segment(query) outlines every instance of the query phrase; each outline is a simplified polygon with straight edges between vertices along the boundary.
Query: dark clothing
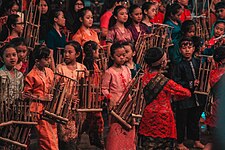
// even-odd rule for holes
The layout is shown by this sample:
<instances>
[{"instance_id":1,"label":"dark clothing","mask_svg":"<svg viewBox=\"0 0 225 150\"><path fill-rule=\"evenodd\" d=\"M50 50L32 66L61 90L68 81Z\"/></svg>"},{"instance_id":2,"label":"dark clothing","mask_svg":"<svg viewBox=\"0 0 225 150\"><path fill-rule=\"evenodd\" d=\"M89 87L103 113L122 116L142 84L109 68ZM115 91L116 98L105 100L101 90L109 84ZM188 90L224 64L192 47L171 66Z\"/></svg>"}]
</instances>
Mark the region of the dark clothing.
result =
<instances>
[{"instance_id":1,"label":"dark clothing","mask_svg":"<svg viewBox=\"0 0 225 150\"><path fill-rule=\"evenodd\" d=\"M141 68L142 67L138 64L134 64L134 68L132 69L130 69L132 77L133 78L134 78L136 74Z\"/></svg>"},{"instance_id":2,"label":"dark clothing","mask_svg":"<svg viewBox=\"0 0 225 150\"><path fill-rule=\"evenodd\" d=\"M46 41L47 35L51 28L51 25L50 24L48 15L46 14L47 15L42 15L40 21L40 25L39 40L40 42L45 41Z\"/></svg>"},{"instance_id":3,"label":"dark clothing","mask_svg":"<svg viewBox=\"0 0 225 150\"><path fill-rule=\"evenodd\" d=\"M189 61L183 59L180 63L174 66L173 75L173 77L174 81L180 84L184 87L187 88L193 93L195 89L194 84L194 80L198 78L199 67L200 65L200 60L195 58L192 58L191 62L192 62L194 69L194 75L192 69L192 68ZM175 102L177 106L178 109L184 109L191 108L199 106L204 106L205 104L205 97L201 95L198 95L192 94L192 97L186 99L182 101L179 101Z\"/></svg>"},{"instance_id":4,"label":"dark clothing","mask_svg":"<svg viewBox=\"0 0 225 150\"><path fill-rule=\"evenodd\" d=\"M75 34L79 28L80 28L81 24L79 20L78 14L75 12L71 13L73 12L68 12L68 14L67 12L65 16L66 20L66 28L73 34Z\"/></svg>"},{"instance_id":5,"label":"dark clothing","mask_svg":"<svg viewBox=\"0 0 225 150\"><path fill-rule=\"evenodd\" d=\"M46 42L48 48L53 49L54 62L55 61L56 63L57 57L57 48L64 48L65 46L66 41L66 37L64 33L61 32L61 36L62 35L61 37L56 30L54 29L56 28L53 28L48 32Z\"/></svg>"},{"instance_id":6,"label":"dark clothing","mask_svg":"<svg viewBox=\"0 0 225 150\"><path fill-rule=\"evenodd\" d=\"M184 109L177 109L176 112L176 120L177 136L177 140L179 144L183 142L185 138L185 128L187 124L187 138L195 141L198 140L199 140L199 119L204 109L204 108L202 105L201 107L197 107Z\"/></svg>"},{"instance_id":7,"label":"dark clothing","mask_svg":"<svg viewBox=\"0 0 225 150\"><path fill-rule=\"evenodd\" d=\"M133 24L130 24L127 28L131 31L134 41L137 41L140 31L139 33L136 28ZM141 33L142 31L142 36L143 34L147 34L151 32L149 31L147 26L145 24L141 23L139 25Z\"/></svg>"}]
</instances>

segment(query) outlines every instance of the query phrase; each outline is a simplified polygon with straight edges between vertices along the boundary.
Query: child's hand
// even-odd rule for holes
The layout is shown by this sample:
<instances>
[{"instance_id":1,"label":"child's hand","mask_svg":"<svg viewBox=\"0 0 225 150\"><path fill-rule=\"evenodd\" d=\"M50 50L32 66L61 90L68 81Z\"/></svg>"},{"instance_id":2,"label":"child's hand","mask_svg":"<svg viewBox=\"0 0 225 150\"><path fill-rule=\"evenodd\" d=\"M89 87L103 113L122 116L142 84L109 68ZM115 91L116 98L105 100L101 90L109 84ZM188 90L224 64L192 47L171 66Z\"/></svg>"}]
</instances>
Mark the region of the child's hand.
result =
<instances>
[{"instance_id":1,"label":"child's hand","mask_svg":"<svg viewBox=\"0 0 225 150\"><path fill-rule=\"evenodd\" d=\"M199 85L199 80L196 79L194 82L194 85L195 87Z\"/></svg>"}]
</instances>

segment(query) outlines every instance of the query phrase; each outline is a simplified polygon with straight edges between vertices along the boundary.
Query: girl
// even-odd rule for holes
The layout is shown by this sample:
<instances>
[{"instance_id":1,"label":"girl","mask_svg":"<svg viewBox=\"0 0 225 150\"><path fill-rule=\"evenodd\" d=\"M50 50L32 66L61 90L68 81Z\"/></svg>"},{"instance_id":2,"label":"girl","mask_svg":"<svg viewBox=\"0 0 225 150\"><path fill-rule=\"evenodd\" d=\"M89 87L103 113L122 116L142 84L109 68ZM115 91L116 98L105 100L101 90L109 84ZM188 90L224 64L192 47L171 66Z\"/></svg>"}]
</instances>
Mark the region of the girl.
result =
<instances>
[{"instance_id":1,"label":"girl","mask_svg":"<svg viewBox=\"0 0 225 150\"><path fill-rule=\"evenodd\" d=\"M132 77L132 79L141 68L142 67L138 64L134 63L133 57L134 57L136 53L135 50L134 46L130 43L126 42L122 43L122 44L126 52L126 60L125 65L130 69Z\"/></svg>"},{"instance_id":2,"label":"girl","mask_svg":"<svg viewBox=\"0 0 225 150\"><path fill-rule=\"evenodd\" d=\"M180 16L182 12L182 8L179 3L175 3L170 5L168 4L166 8L166 12L164 22L164 24L166 24L173 27L172 33L171 38L172 36L172 42L174 45L170 47L169 48L169 58L173 64L175 64L179 63L182 59L182 57L180 53L179 52L179 48L178 44L181 37L181 27Z\"/></svg>"},{"instance_id":3,"label":"girl","mask_svg":"<svg viewBox=\"0 0 225 150\"><path fill-rule=\"evenodd\" d=\"M90 72L92 79L93 83L98 88L101 81L100 80L101 72L97 64L96 63L96 59L100 58L99 57L99 53L98 51L99 47L97 43L93 41L89 41L84 44L84 52L85 56L84 60L84 64ZM89 125L89 133L90 143L93 144L102 149L104 148L104 143L103 134L104 124L102 114L101 112L98 112L94 113L87 113L87 121Z\"/></svg>"},{"instance_id":4,"label":"girl","mask_svg":"<svg viewBox=\"0 0 225 150\"><path fill-rule=\"evenodd\" d=\"M17 65L14 67L18 70L24 74L25 74L28 68L28 63L27 58L28 50L26 45L25 42L24 38L15 38L11 40L10 43L13 44L17 51L18 59Z\"/></svg>"},{"instance_id":5,"label":"girl","mask_svg":"<svg viewBox=\"0 0 225 150\"><path fill-rule=\"evenodd\" d=\"M93 24L93 15L91 10L87 7L84 8L79 11L79 20L81 23L81 25L76 33L72 38L72 40L77 41L79 42L81 46L83 46L85 42L90 40L94 41L99 44L100 44L100 42L98 38L97 32L92 29L91 28Z\"/></svg>"},{"instance_id":6,"label":"girl","mask_svg":"<svg viewBox=\"0 0 225 150\"><path fill-rule=\"evenodd\" d=\"M79 28L80 24L79 20L78 11L85 7L85 4L83 0L73 0L71 1L70 2L69 9L67 13L66 14L66 28L73 34L75 34Z\"/></svg>"},{"instance_id":7,"label":"girl","mask_svg":"<svg viewBox=\"0 0 225 150\"><path fill-rule=\"evenodd\" d=\"M196 31L196 26L194 21L192 20L187 20L183 22L181 26L181 28L182 36L192 38L194 35L195 37Z\"/></svg>"},{"instance_id":8,"label":"girl","mask_svg":"<svg viewBox=\"0 0 225 150\"><path fill-rule=\"evenodd\" d=\"M3 7L2 9L1 7L0 15L1 17L6 15L17 14L17 13L19 9L19 4L14 0L10 1L3 1L2 5Z\"/></svg>"},{"instance_id":9,"label":"girl","mask_svg":"<svg viewBox=\"0 0 225 150\"><path fill-rule=\"evenodd\" d=\"M65 21L64 14L62 10L56 10L58 9L54 10L53 10L50 15L50 24L52 25L52 29L48 32L46 40L46 46L53 50L54 63L56 63L57 57L57 48L61 48L65 46L66 41L66 37L64 33L62 31L61 33L61 28L65 26Z\"/></svg>"},{"instance_id":10,"label":"girl","mask_svg":"<svg viewBox=\"0 0 225 150\"><path fill-rule=\"evenodd\" d=\"M126 21L127 23L128 18L128 14L127 10L124 6L120 5L121 6L117 6L114 10L113 15L110 19L109 28L110 29L106 38L106 42L108 46L107 53L108 51L108 55L110 55L110 48L113 43L120 41L125 42L125 41L129 42L133 42L133 39L132 34L124 25Z\"/></svg>"},{"instance_id":11,"label":"girl","mask_svg":"<svg viewBox=\"0 0 225 150\"><path fill-rule=\"evenodd\" d=\"M7 22L6 23L8 28L6 30L4 29L1 34L2 36L2 40L4 40L4 42L9 42L14 38L20 37L22 34L24 27L24 23L22 19L19 15L15 14L11 14L13 15L9 15L8 18ZM7 34L4 34L5 33ZM3 34L5 35L2 35Z\"/></svg>"},{"instance_id":12,"label":"girl","mask_svg":"<svg viewBox=\"0 0 225 150\"><path fill-rule=\"evenodd\" d=\"M156 3L150 2L145 2L142 6L143 19L142 22L143 23L150 28L152 27L152 23L149 21L155 18L154 17L156 16L157 11L157 7Z\"/></svg>"},{"instance_id":13,"label":"girl","mask_svg":"<svg viewBox=\"0 0 225 150\"><path fill-rule=\"evenodd\" d=\"M41 11L40 25L39 38L40 43L44 42L45 40L46 42L46 38L48 33L51 28L51 26L49 22L49 15L51 11L50 3L49 0L40 0L36 1L37 6L40 2L40 6L41 6L39 11Z\"/></svg>"},{"instance_id":14,"label":"girl","mask_svg":"<svg viewBox=\"0 0 225 150\"><path fill-rule=\"evenodd\" d=\"M78 74L78 70L85 71L86 71L86 67L82 64L78 63L76 60L79 56L81 52L81 47L79 43L75 41L69 41L69 42L65 44L64 57L64 62L61 64L57 65L56 70L56 72L63 75L76 80L80 80L80 79L85 77L83 72ZM68 117L69 120L67 124L65 125L59 125L59 133L58 133L60 141L60 149L64 150L64 149L68 150L72 150L77 149L77 141L78 133L76 121L77 120L75 112L70 110ZM76 97L75 100L76 102Z\"/></svg>"},{"instance_id":15,"label":"girl","mask_svg":"<svg viewBox=\"0 0 225 150\"><path fill-rule=\"evenodd\" d=\"M142 19L142 12L141 8L137 5L131 5L131 7L129 9L129 15L132 20L131 24L127 27L131 32L133 37L134 41L137 41L138 38L140 33L142 34L149 33L148 30L148 29L145 25L141 23Z\"/></svg>"},{"instance_id":16,"label":"girl","mask_svg":"<svg viewBox=\"0 0 225 150\"><path fill-rule=\"evenodd\" d=\"M120 103L119 101L121 96L126 89L128 84L131 79L131 73L129 69L125 66L123 66L123 65L125 61L126 54L125 50L121 44L117 42L111 46L110 50L112 59L113 59L114 63L110 68L106 70L104 76L103 74L102 87L102 92L104 96L108 99L109 99L109 109L111 110L115 107ZM135 148L135 130L134 128L128 131L124 129L121 125L111 118L111 123L109 131L107 138L106 149L108 150L125 149L134 150Z\"/></svg>"},{"instance_id":17,"label":"girl","mask_svg":"<svg viewBox=\"0 0 225 150\"><path fill-rule=\"evenodd\" d=\"M7 77L9 80L9 89L10 103L13 103L18 97L19 99L19 92L22 92L23 88L23 74L16 69L15 68L16 65L18 60L18 56L16 50L13 45L7 44L1 48L1 54L0 52L1 60L2 60L4 64L0 69L0 75L2 78Z\"/></svg>"},{"instance_id":18,"label":"girl","mask_svg":"<svg viewBox=\"0 0 225 150\"><path fill-rule=\"evenodd\" d=\"M33 56L34 60L33 60L35 63L32 70L28 73L25 79L25 83L24 92L35 96L43 100L36 102L32 102L30 107L30 111L38 114L37 119L38 125L36 125L37 133L38 131L39 143L39 149L50 150L58 150L58 144L57 127L56 123L51 123L47 121L41 119L40 116L42 114L44 107L47 103L46 99L47 100L51 99L52 96L50 94L51 88L53 85L53 81L54 75L53 71L49 68L48 67L50 63L50 49L45 46L39 45L34 48Z\"/></svg>"},{"instance_id":19,"label":"girl","mask_svg":"<svg viewBox=\"0 0 225 150\"><path fill-rule=\"evenodd\" d=\"M141 144L144 149L175 149L174 142L176 138L176 126L173 112L171 106L171 97L176 95L176 99L180 99L192 96L188 89L184 88L180 85L162 75L162 71L166 68L167 63L167 59L166 54L161 48L149 48L146 52L144 59L148 67L143 77L144 97L146 101L146 105L140 125L139 130L140 137L142 142Z\"/></svg>"}]
</instances>

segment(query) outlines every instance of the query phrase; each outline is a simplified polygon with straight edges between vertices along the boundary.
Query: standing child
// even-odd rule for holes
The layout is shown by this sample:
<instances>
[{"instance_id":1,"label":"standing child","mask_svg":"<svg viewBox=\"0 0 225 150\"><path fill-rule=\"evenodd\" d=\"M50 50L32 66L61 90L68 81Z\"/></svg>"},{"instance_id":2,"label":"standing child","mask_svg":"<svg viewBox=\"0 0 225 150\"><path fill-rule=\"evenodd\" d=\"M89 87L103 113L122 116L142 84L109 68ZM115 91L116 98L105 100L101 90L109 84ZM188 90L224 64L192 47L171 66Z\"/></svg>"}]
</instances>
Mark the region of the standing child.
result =
<instances>
[{"instance_id":1,"label":"standing child","mask_svg":"<svg viewBox=\"0 0 225 150\"><path fill-rule=\"evenodd\" d=\"M196 32L196 26L194 21L192 20L187 20L183 22L181 26L181 30L182 34L183 37L187 37L191 38L191 37L195 36Z\"/></svg>"},{"instance_id":2,"label":"standing child","mask_svg":"<svg viewBox=\"0 0 225 150\"><path fill-rule=\"evenodd\" d=\"M143 23L148 27L149 27L149 31L150 30L152 26L152 22L149 21L155 18L154 17L156 16L157 11L157 7L156 3L152 2L145 2L142 6L143 19L142 22Z\"/></svg>"},{"instance_id":3,"label":"standing child","mask_svg":"<svg viewBox=\"0 0 225 150\"><path fill-rule=\"evenodd\" d=\"M111 110L117 106L120 102L119 100L123 93L126 89L128 84L131 79L131 73L129 69L125 66L123 66L123 65L125 61L126 53L124 48L120 43L116 42L111 46L110 51L111 56L114 62L114 63L110 68L106 70L104 76L103 74L102 88L102 92L104 96L108 99L109 99L109 109ZM114 150L125 149L134 150L136 146L135 145L135 130L134 128L128 131L126 130L112 117L110 121L111 122L106 145L106 150Z\"/></svg>"},{"instance_id":4,"label":"standing child","mask_svg":"<svg viewBox=\"0 0 225 150\"><path fill-rule=\"evenodd\" d=\"M30 111L38 114L38 118L37 119L38 125L36 125L37 133L38 131L39 145L39 149L48 150L58 150L58 144L57 127L56 123L51 123L47 121L41 119L40 116L42 113L46 104L47 104L47 100L51 99L50 91L52 86L53 86L53 81L54 75L53 71L49 68L48 67L50 63L50 49L45 46L39 45L34 48L33 56L35 63L32 70L28 73L25 79L25 83L24 92L35 96L43 100L36 102L32 102L30 107Z\"/></svg>"},{"instance_id":5,"label":"standing child","mask_svg":"<svg viewBox=\"0 0 225 150\"><path fill-rule=\"evenodd\" d=\"M135 63L133 59L133 58L136 54L135 48L134 47L132 43L127 42L123 42L122 44L126 52L126 60L125 65L129 68L131 72L132 78L135 77L136 73L141 69L141 66L140 65Z\"/></svg>"},{"instance_id":6,"label":"standing child","mask_svg":"<svg viewBox=\"0 0 225 150\"><path fill-rule=\"evenodd\" d=\"M156 149L167 150L171 150L175 149L174 145L174 141L176 138L176 125L173 112L171 106L171 97L176 96L180 99L192 96L189 90L174 82L174 81L167 78L161 72L166 69L167 61L166 53L160 48L149 48L146 52L144 59L147 65L147 69L143 77L143 87L144 97L147 105L146 105L140 125L139 132L141 140L141 144L144 150Z\"/></svg>"},{"instance_id":7,"label":"standing child","mask_svg":"<svg viewBox=\"0 0 225 150\"><path fill-rule=\"evenodd\" d=\"M81 80L79 79L84 78L84 72L82 72L78 74L78 70L82 71L86 71L86 67L82 64L78 63L76 60L79 56L81 53L81 47L79 43L75 41L68 41L70 42L66 43L64 53L64 62L56 66L56 72L60 74L76 80ZM64 150L72 150L77 149L77 145L78 131L76 121L77 120L75 112L70 110L69 113L68 118L69 120L67 124L65 125L59 125L59 133L58 133L60 141L60 149ZM76 97L74 100L75 100L76 103Z\"/></svg>"},{"instance_id":8,"label":"standing child","mask_svg":"<svg viewBox=\"0 0 225 150\"><path fill-rule=\"evenodd\" d=\"M18 97L19 99L19 92L22 92L23 88L23 74L16 69L15 70L16 63L17 65L18 58L16 50L13 46L14 45L6 44L1 49L1 54L0 52L1 60L2 60L4 64L0 69L0 76L4 78L5 77L7 77L9 80L9 89L10 103L13 103Z\"/></svg>"},{"instance_id":9,"label":"standing child","mask_svg":"<svg viewBox=\"0 0 225 150\"><path fill-rule=\"evenodd\" d=\"M187 126L187 138L193 140L194 142L194 147L197 148L204 148L204 145L200 142L199 131L199 123L200 117L203 111L205 103L205 97L203 96L198 95L194 94L195 87L198 86L199 82L197 79L199 70L200 62L200 60L193 57L194 48L193 43L191 38L182 38L179 43L180 51L183 57L183 59L180 63L175 66L173 75L174 81L180 84L191 91L192 95L190 98L185 99L185 101L182 101L176 102L176 122L177 128L178 144L177 148L180 150L187 150L188 148L183 144L185 137L185 129Z\"/></svg>"},{"instance_id":10,"label":"standing child","mask_svg":"<svg viewBox=\"0 0 225 150\"><path fill-rule=\"evenodd\" d=\"M14 45L17 51L18 59L17 65L14 67L18 70L24 74L25 74L28 68L28 62L27 58L28 50L26 45L25 42L24 38L15 38L11 40L10 43Z\"/></svg>"},{"instance_id":11,"label":"standing child","mask_svg":"<svg viewBox=\"0 0 225 150\"><path fill-rule=\"evenodd\" d=\"M98 51L99 47L97 43L93 41L89 41L84 44L84 52L85 56L84 60L84 64L87 68L87 70L89 70L93 83L90 84L94 84L97 87L99 87L101 81L100 80L101 72L95 60L99 58L99 53ZM104 123L103 119L102 114L101 112L89 112L91 113L87 113L87 121L89 125L89 133L90 143L102 149L104 148L104 142L103 135ZM99 100L100 102L100 99Z\"/></svg>"},{"instance_id":12,"label":"standing child","mask_svg":"<svg viewBox=\"0 0 225 150\"><path fill-rule=\"evenodd\" d=\"M182 59L182 57L179 51L179 47L178 44L181 37L181 24L180 17L182 13L182 7L177 3L170 4L168 4L166 8L166 12L164 22L164 24L166 24L172 27L173 27L172 33L171 38L172 36L172 42L174 45L170 47L169 48L169 59L171 60L172 64L176 64L180 62Z\"/></svg>"}]
</instances>

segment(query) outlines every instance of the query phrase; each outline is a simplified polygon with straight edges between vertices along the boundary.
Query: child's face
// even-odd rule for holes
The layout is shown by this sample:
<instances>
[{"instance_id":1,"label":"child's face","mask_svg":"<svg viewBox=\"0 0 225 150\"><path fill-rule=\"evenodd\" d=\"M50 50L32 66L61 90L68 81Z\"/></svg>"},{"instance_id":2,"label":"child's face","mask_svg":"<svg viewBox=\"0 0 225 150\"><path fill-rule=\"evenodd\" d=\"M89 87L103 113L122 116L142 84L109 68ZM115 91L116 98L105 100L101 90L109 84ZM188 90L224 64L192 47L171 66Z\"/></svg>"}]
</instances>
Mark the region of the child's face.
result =
<instances>
[{"instance_id":1,"label":"child's face","mask_svg":"<svg viewBox=\"0 0 225 150\"><path fill-rule=\"evenodd\" d=\"M49 67L51 60L50 54L49 57L40 59L39 61L38 59L38 64L41 68L48 67Z\"/></svg>"},{"instance_id":2,"label":"child's face","mask_svg":"<svg viewBox=\"0 0 225 150\"><path fill-rule=\"evenodd\" d=\"M124 48L118 48L117 50L116 48L114 55L113 53L112 59L114 60L114 64L121 65L123 65L125 62L126 52Z\"/></svg>"},{"instance_id":3,"label":"child's face","mask_svg":"<svg viewBox=\"0 0 225 150\"><path fill-rule=\"evenodd\" d=\"M131 48L131 46L128 45L124 46L124 47L126 54L126 60L125 61L127 62L133 59L134 54Z\"/></svg>"},{"instance_id":4,"label":"child's face","mask_svg":"<svg viewBox=\"0 0 225 150\"><path fill-rule=\"evenodd\" d=\"M78 0L77 1L74 6L75 13L76 12L77 12L83 8L84 8L84 5L82 1Z\"/></svg>"},{"instance_id":5,"label":"child's face","mask_svg":"<svg viewBox=\"0 0 225 150\"><path fill-rule=\"evenodd\" d=\"M93 23L93 15L91 11L89 10L87 10L84 16L81 21L82 21L83 25L87 28L88 28L92 27Z\"/></svg>"},{"instance_id":6,"label":"child's face","mask_svg":"<svg viewBox=\"0 0 225 150\"><path fill-rule=\"evenodd\" d=\"M147 15L149 19L152 19L156 16L157 12L157 5L153 5L146 11L144 11L146 15Z\"/></svg>"},{"instance_id":7,"label":"child's face","mask_svg":"<svg viewBox=\"0 0 225 150\"><path fill-rule=\"evenodd\" d=\"M194 47L192 42L190 41L184 41L181 43L180 50L180 51L184 58L185 57L187 59L193 58L192 57L192 55L194 51Z\"/></svg>"},{"instance_id":8,"label":"child's face","mask_svg":"<svg viewBox=\"0 0 225 150\"><path fill-rule=\"evenodd\" d=\"M45 0L41 0L40 3L41 7L40 5L41 13L42 14L46 14L48 11L48 6Z\"/></svg>"},{"instance_id":9,"label":"child's face","mask_svg":"<svg viewBox=\"0 0 225 150\"><path fill-rule=\"evenodd\" d=\"M20 45L18 46L17 47L17 53L19 61L22 61L26 59L27 53L27 47L24 45Z\"/></svg>"},{"instance_id":10,"label":"child's face","mask_svg":"<svg viewBox=\"0 0 225 150\"><path fill-rule=\"evenodd\" d=\"M218 37L224 34L225 30L225 24L223 23L218 23L214 28L214 36L217 37Z\"/></svg>"},{"instance_id":11,"label":"child's face","mask_svg":"<svg viewBox=\"0 0 225 150\"><path fill-rule=\"evenodd\" d=\"M127 9L123 8L124 9L121 9L118 13L116 17L117 21L123 23L127 22L128 18L128 14Z\"/></svg>"},{"instance_id":12,"label":"child's face","mask_svg":"<svg viewBox=\"0 0 225 150\"><path fill-rule=\"evenodd\" d=\"M221 8L217 10L218 15L219 19L225 19L225 8Z\"/></svg>"},{"instance_id":13,"label":"child's face","mask_svg":"<svg viewBox=\"0 0 225 150\"><path fill-rule=\"evenodd\" d=\"M188 6L188 0L178 0L179 3L184 6Z\"/></svg>"},{"instance_id":14,"label":"child's face","mask_svg":"<svg viewBox=\"0 0 225 150\"><path fill-rule=\"evenodd\" d=\"M55 21L59 26L64 27L65 25L66 20L64 16L64 13L61 11L60 11L58 16L59 17L55 18Z\"/></svg>"},{"instance_id":15,"label":"child's face","mask_svg":"<svg viewBox=\"0 0 225 150\"><path fill-rule=\"evenodd\" d=\"M181 13L182 15L183 11L184 10L180 9L179 8L178 13L174 14L175 15L171 14L171 19L174 21L180 21Z\"/></svg>"},{"instance_id":16,"label":"child's face","mask_svg":"<svg viewBox=\"0 0 225 150\"><path fill-rule=\"evenodd\" d=\"M17 64L18 58L17 53L15 48L11 47L7 48L4 52L3 57L3 61L6 67L10 67L10 68L15 66Z\"/></svg>"},{"instance_id":17,"label":"child's face","mask_svg":"<svg viewBox=\"0 0 225 150\"><path fill-rule=\"evenodd\" d=\"M140 8L136 8L136 10L135 8L133 12L132 12L130 17L131 17L134 22L139 23L142 21L142 16L143 18L142 14L142 10Z\"/></svg>"},{"instance_id":18,"label":"child's face","mask_svg":"<svg viewBox=\"0 0 225 150\"><path fill-rule=\"evenodd\" d=\"M70 64L74 62L75 61L76 63L76 58L80 55L78 54L77 54L74 47L70 45L66 45L65 47L64 54L64 61L66 64Z\"/></svg>"},{"instance_id":19,"label":"child's face","mask_svg":"<svg viewBox=\"0 0 225 150\"><path fill-rule=\"evenodd\" d=\"M192 25L189 30L186 34L186 37L192 37L196 34L195 33L196 30L194 25Z\"/></svg>"},{"instance_id":20,"label":"child's face","mask_svg":"<svg viewBox=\"0 0 225 150\"><path fill-rule=\"evenodd\" d=\"M98 59L99 57L99 46L97 49L93 51L93 55L94 59Z\"/></svg>"},{"instance_id":21,"label":"child's face","mask_svg":"<svg viewBox=\"0 0 225 150\"><path fill-rule=\"evenodd\" d=\"M17 22L13 30L17 33L20 34L23 32L24 26L24 22L23 22L21 17L18 17Z\"/></svg>"}]
</instances>

